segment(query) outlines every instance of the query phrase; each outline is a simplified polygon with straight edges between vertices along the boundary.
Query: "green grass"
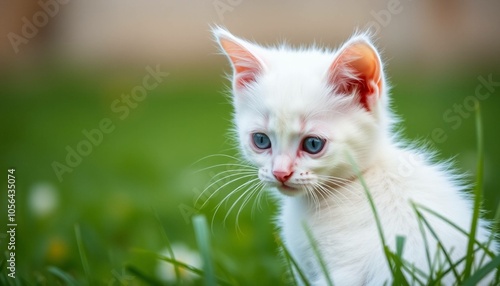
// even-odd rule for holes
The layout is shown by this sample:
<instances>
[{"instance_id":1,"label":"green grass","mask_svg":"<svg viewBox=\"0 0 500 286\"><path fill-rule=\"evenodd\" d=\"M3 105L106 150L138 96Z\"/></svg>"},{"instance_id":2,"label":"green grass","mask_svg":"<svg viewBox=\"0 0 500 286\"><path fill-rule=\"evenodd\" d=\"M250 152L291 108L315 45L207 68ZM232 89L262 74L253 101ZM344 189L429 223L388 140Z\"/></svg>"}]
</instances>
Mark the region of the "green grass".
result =
<instances>
[{"instance_id":1,"label":"green grass","mask_svg":"<svg viewBox=\"0 0 500 286\"><path fill-rule=\"evenodd\" d=\"M238 220L238 231L235 226L236 209L227 215L227 227L221 225L232 203L224 204L214 218L216 203L235 186L227 185L220 195L214 195L201 210L195 207L195 200L217 172L195 172L216 163L228 163L226 158L212 158L193 165L199 159L214 153L237 154L225 137L230 126L231 107L222 95L223 83L219 68L207 69L198 74L171 69L169 78L134 109L126 120L120 121L109 107L111 102L140 82L144 71L125 74L118 72L107 74L60 70L43 70L35 73L3 75L0 81L2 100L0 107L0 172L14 166L18 177L17 217L19 221L16 253L18 277L15 281L7 278L5 263L5 239L0 237L0 285L177 285L175 277L169 282L161 281L155 270L160 260L176 263L179 277L191 271L198 276L207 271L202 267L182 264L175 249L167 256L161 250L180 242L193 251L206 255L198 245L192 219L199 214L215 221L210 230L210 251L208 255L213 263L213 276L219 285L292 285L294 278L284 275L290 269L296 269L296 263L281 246L271 221L277 207L264 199L252 214L252 200L243 209ZM404 118L405 136L411 138L426 138L435 127L444 128L450 139L437 147L443 159L459 154L456 161L460 170L479 170L475 161L470 159L476 153L473 117L464 120L460 128L454 131L441 117L444 111L474 92L477 82L477 73L463 71L442 80L415 75L400 76L394 70L392 77L395 109ZM495 175L500 166L499 134L495 123L499 121L500 97L491 96L483 106L484 132L484 205L491 219L498 205L500 184ZM52 161L63 161L66 155L65 146L74 146L83 139L82 130L96 128L100 119L110 117L117 126L72 173L65 174L63 182L58 181L51 167ZM45 215L37 215L30 200L39 183L47 184L54 189L58 200L57 208ZM400 251L387 254L398 271L408 271L401 260L405 240L399 239ZM0 204L0 232L4 232L3 225L6 205ZM204 277L183 284L203 285ZM193 211L185 216L180 209L182 205ZM478 271L473 271L467 279L477 279ZM306 279L298 269L298 280ZM497 268L491 261L489 268Z\"/></svg>"}]
</instances>

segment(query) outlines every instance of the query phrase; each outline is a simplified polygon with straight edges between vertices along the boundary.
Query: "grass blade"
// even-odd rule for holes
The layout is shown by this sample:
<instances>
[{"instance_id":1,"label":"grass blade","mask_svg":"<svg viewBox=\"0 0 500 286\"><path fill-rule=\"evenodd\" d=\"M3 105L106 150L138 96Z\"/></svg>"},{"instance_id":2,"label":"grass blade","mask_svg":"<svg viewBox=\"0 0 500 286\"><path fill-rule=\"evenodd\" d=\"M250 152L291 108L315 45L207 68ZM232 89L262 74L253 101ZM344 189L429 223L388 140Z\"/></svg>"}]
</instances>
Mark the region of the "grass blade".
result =
<instances>
[{"instance_id":1,"label":"grass blade","mask_svg":"<svg viewBox=\"0 0 500 286\"><path fill-rule=\"evenodd\" d=\"M417 219L418 224L419 228L425 248L425 252L428 266L429 268L429 272L428 274L431 278L433 275L434 268L433 264L429 250L429 244L427 236L427 232L426 232L422 222L422 220L418 219ZM416 207L413 203L413 207L416 212ZM417 213L417 218L418 218L418 214Z\"/></svg>"},{"instance_id":2,"label":"grass blade","mask_svg":"<svg viewBox=\"0 0 500 286\"><path fill-rule=\"evenodd\" d=\"M199 275L203 277L204 275L204 271L195 267L192 266L184 263L167 257L161 256L157 256L158 259L168 262L178 267L183 268L189 271ZM232 284L220 278L216 277L215 278L217 285L229 286L232 285Z\"/></svg>"},{"instance_id":3,"label":"grass blade","mask_svg":"<svg viewBox=\"0 0 500 286\"><path fill-rule=\"evenodd\" d=\"M471 275L472 267L474 260L475 255L474 255L473 251L477 229L477 226L480 214L480 209L482 197L483 181L483 175L484 157L483 144L482 123L481 116L480 107L478 102L476 102L476 124L477 140L478 158L477 163L476 184L474 188L474 203L473 216L470 229L469 240L467 248L467 256L466 263L464 271L464 278L467 279Z\"/></svg>"},{"instance_id":4,"label":"grass blade","mask_svg":"<svg viewBox=\"0 0 500 286\"><path fill-rule=\"evenodd\" d=\"M451 258L441 241L439 237L431 225L427 220L417 208L416 204L412 204L413 207L418 219L423 222L431 234L437 242L437 246L436 252L442 251L448 263L452 266L453 262ZM454 266L451 269L457 281L460 281L460 276ZM432 276L428 278L432 280Z\"/></svg>"},{"instance_id":5,"label":"grass blade","mask_svg":"<svg viewBox=\"0 0 500 286\"><path fill-rule=\"evenodd\" d=\"M294 276L293 266L291 260L291 258L286 254L284 254L285 262L288 273L290 273L291 278L293 282L292 285L298 285L296 278L295 274ZM285 250L282 251L285 252Z\"/></svg>"},{"instance_id":6,"label":"grass blade","mask_svg":"<svg viewBox=\"0 0 500 286\"><path fill-rule=\"evenodd\" d=\"M304 285L308 286L311 285L309 281L307 279L305 275L297 263L281 240L278 240L279 245L282 247L284 254L286 258L292 265L304 284ZM295 273L291 272L292 275L295 275L293 274ZM295 277L294 280L296 282ZM294 284L297 285L299 284Z\"/></svg>"},{"instance_id":7,"label":"grass blade","mask_svg":"<svg viewBox=\"0 0 500 286\"><path fill-rule=\"evenodd\" d=\"M486 244L486 248L490 248L492 244L496 241L496 235L498 232L498 223L500 220L500 204L497 208L494 218L492 222L491 233ZM487 252L483 252L478 266L482 266L487 256Z\"/></svg>"},{"instance_id":8,"label":"grass blade","mask_svg":"<svg viewBox=\"0 0 500 286\"><path fill-rule=\"evenodd\" d=\"M198 215L193 218L193 222L197 243L200 250L203 262L204 274L204 280L206 286L216 286L216 281L214 272L214 268L212 260L212 256L210 246L210 239L206 219L203 215Z\"/></svg>"},{"instance_id":9,"label":"grass blade","mask_svg":"<svg viewBox=\"0 0 500 286\"><path fill-rule=\"evenodd\" d=\"M89 264L86 255L82 238L81 233L80 226L76 223L74 227L75 231L75 234L78 248L82 264L87 280L87 285L91 285L92 280L91 275Z\"/></svg>"},{"instance_id":10,"label":"grass blade","mask_svg":"<svg viewBox=\"0 0 500 286\"><path fill-rule=\"evenodd\" d=\"M333 283L331 279L330 274L318 248L316 240L315 240L311 231L307 225L307 224L303 223L303 227L305 231L312 248L314 253L320 264L321 269L327 281L327 285L332 286L333 286Z\"/></svg>"},{"instance_id":11,"label":"grass blade","mask_svg":"<svg viewBox=\"0 0 500 286\"><path fill-rule=\"evenodd\" d=\"M403 255L404 245L406 241L406 238L403 236L397 236L396 239L396 255L401 258L402 258Z\"/></svg>"},{"instance_id":12,"label":"grass blade","mask_svg":"<svg viewBox=\"0 0 500 286\"><path fill-rule=\"evenodd\" d=\"M363 188L369 202L376 224L380 240L382 244L384 253L386 258L386 262L393 276L393 278L395 274L392 265L390 255L389 256L390 251L387 246L381 222L373 198L365 181L359 169L357 164L349 153L345 153L353 169Z\"/></svg>"},{"instance_id":13,"label":"grass blade","mask_svg":"<svg viewBox=\"0 0 500 286\"><path fill-rule=\"evenodd\" d=\"M394 269L395 276L394 274L393 284L398 285L408 285L406 278L403 273L403 255L404 245L407 239L403 236L397 236L396 239L396 253L392 255L395 271Z\"/></svg>"},{"instance_id":14,"label":"grass blade","mask_svg":"<svg viewBox=\"0 0 500 286\"><path fill-rule=\"evenodd\" d=\"M124 268L134 276L147 283L147 285L158 286L162 286L163 284L157 281L153 278L149 277L137 268L133 266L129 265L128 265Z\"/></svg>"},{"instance_id":15,"label":"grass blade","mask_svg":"<svg viewBox=\"0 0 500 286\"><path fill-rule=\"evenodd\" d=\"M158 214L154 208L152 208L152 210L154 214L158 224L159 225L162 236L166 243L166 247L169 254L171 258L175 260L175 255L173 249L172 249L170 241L166 232L162 224ZM175 264L174 266L174 270L177 284L181 285L181 279L180 272L177 266Z\"/></svg>"},{"instance_id":16,"label":"grass blade","mask_svg":"<svg viewBox=\"0 0 500 286\"><path fill-rule=\"evenodd\" d=\"M461 228L456 224L440 214L422 205L417 204L413 204L419 209L423 210L429 213L442 220L460 232L466 236L470 236L469 235L465 230ZM496 255L482 243L475 239L474 238L474 243L478 245L484 252L492 258L494 258Z\"/></svg>"},{"instance_id":17,"label":"grass blade","mask_svg":"<svg viewBox=\"0 0 500 286\"><path fill-rule=\"evenodd\" d=\"M161 255L157 254L157 253L146 250L140 249L133 249L132 251L149 255L154 257L157 259L170 263L175 266L179 268L184 269L198 275L202 277L205 275L203 270L200 269L180 261ZM223 279L216 277L215 277L218 286L219 285L226 286L230 286L234 284L232 284ZM143 277L142 280L148 279L151 280L155 280L147 277ZM127 266L129 267L133 268L133 266Z\"/></svg>"},{"instance_id":18,"label":"grass blade","mask_svg":"<svg viewBox=\"0 0 500 286\"><path fill-rule=\"evenodd\" d=\"M70 275L67 273L56 267L51 266L47 268L47 271L55 276L64 282L65 282L65 285L78 285L77 281Z\"/></svg>"},{"instance_id":19,"label":"grass blade","mask_svg":"<svg viewBox=\"0 0 500 286\"><path fill-rule=\"evenodd\" d=\"M396 276L392 285L418 285L429 285L417 277L418 274L424 278L427 278L427 276L424 272L405 260L401 257L396 254L390 252L386 254L393 260L396 265L396 270L401 272L397 274L401 277L397 278L401 280L397 281ZM407 279L403 274L403 269L409 274L412 279L413 277L412 283L408 283Z\"/></svg>"},{"instance_id":20,"label":"grass blade","mask_svg":"<svg viewBox=\"0 0 500 286\"><path fill-rule=\"evenodd\" d=\"M500 255L490 261L483 267L475 271L474 275L470 276L467 280L466 279L462 285L468 285L472 286L476 285L486 276L499 266L500 266Z\"/></svg>"}]
</instances>

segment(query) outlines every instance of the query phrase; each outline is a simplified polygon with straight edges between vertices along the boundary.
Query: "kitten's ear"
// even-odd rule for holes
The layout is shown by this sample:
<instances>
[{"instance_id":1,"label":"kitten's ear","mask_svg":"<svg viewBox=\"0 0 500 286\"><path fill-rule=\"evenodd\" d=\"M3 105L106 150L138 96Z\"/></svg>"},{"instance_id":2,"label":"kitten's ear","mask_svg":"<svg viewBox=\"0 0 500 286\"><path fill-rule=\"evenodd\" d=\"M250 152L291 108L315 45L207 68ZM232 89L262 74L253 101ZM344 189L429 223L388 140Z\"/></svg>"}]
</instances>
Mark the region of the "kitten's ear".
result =
<instances>
[{"instance_id":1,"label":"kitten's ear","mask_svg":"<svg viewBox=\"0 0 500 286\"><path fill-rule=\"evenodd\" d=\"M256 81L256 79L262 72L264 68L263 62L257 54L263 53L260 48L236 37L227 31L219 27L213 29L213 33L223 52L228 56L233 68L233 88L238 90L243 88L249 84Z\"/></svg>"},{"instance_id":2,"label":"kitten's ear","mask_svg":"<svg viewBox=\"0 0 500 286\"><path fill-rule=\"evenodd\" d=\"M381 96L384 88L383 70L381 61L378 52L372 44L367 36L362 35L354 37L350 40L340 49L336 58L330 67L328 73L329 84L334 88L335 93L350 95L355 94L358 98L361 105L369 111Z\"/></svg>"}]
</instances>

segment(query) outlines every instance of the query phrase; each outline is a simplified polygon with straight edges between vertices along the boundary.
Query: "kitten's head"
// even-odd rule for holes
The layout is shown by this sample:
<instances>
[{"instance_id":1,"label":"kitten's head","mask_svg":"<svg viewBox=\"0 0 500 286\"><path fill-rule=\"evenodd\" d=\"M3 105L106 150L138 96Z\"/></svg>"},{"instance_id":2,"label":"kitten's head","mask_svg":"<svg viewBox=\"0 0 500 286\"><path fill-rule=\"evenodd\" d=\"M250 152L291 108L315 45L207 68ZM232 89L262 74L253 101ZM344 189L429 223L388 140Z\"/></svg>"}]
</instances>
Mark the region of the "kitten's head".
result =
<instances>
[{"instance_id":1,"label":"kitten's head","mask_svg":"<svg viewBox=\"0 0 500 286\"><path fill-rule=\"evenodd\" d=\"M228 57L233 67L232 86L233 102L235 111L234 122L243 155L252 164L258 167L258 175L261 181L287 195L292 196L313 192L324 192L328 186L340 184L355 175L351 164L346 155L350 154L361 169L366 168L372 161L389 127L389 112L387 106L387 91L382 64L378 53L367 35L355 35L338 50L334 52L314 48L294 50L287 47L267 48L237 38L222 28L215 28L214 34L222 50Z\"/></svg>"}]
</instances>

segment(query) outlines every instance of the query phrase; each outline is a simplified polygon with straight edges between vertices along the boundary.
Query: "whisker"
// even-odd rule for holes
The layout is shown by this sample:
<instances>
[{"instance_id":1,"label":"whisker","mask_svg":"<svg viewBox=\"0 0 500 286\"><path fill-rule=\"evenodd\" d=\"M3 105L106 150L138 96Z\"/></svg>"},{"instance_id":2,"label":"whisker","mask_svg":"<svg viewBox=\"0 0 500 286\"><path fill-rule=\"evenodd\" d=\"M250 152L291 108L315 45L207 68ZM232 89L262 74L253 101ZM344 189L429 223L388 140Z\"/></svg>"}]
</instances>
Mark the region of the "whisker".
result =
<instances>
[{"instance_id":1,"label":"whisker","mask_svg":"<svg viewBox=\"0 0 500 286\"><path fill-rule=\"evenodd\" d=\"M334 182L328 182L334 185L334 187L339 188L351 194L352 194L358 198L362 198L363 196L355 187L351 186L341 185ZM345 195L344 192L337 192L341 194L345 197L345 198L349 200ZM331 189L332 186L326 185L327 186Z\"/></svg>"},{"instance_id":2,"label":"whisker","mask_svg":"<svg viewBox=\"0 0 500 286\"><path fill-rule=\"evenodd\" d=\"M245 171L241 171L238 173L230 174L216 180L209 185L200 193L195 201L195 206L198 202L198 201L204 194L207 191L214 185L221 181L231 178L236 176L245 175L244 177L253 176L254 172L252 170L252 172L244 170ZM203 208L205 205L216 192L221 188L233 182L238 180L238 178L236 178L227 182L214 191L206 200L200 208Z\"/></svg>"},{"instance_id":3,"label":"whisker","mask_svg":"<svg viewBox=\"0 0 500 286\"><path fill-rule=\"evenodd\" d=\"M247 194L251 193L251 192L255 187L255 185L251 185L253 186L247 187L249 188L242 193L236 200L229 209L224 218L224 224L228 217L231 212L240 200L246 197ZM251 180L250 179L249 184L251 181L251 183L255 182L258 178L255 179ZM244 200L245 202L245 199Z\"/></svg>"},{"instance_id":4,"label":"whisker","mask_svg":"<svg viewBox=\"0 0 500 286\"><path fill-rule=\"evenodd\" d=\"M240 176L234 179L232 179L217 188L206 200L201 207L202 209L210 199L220 190L226 186L239 180L255 176L255 174L245 174L247 175ZM233 177L241 174L232 174L231 177ZM225 178L227 178L226 176Z\"/></svg>"},{"instance_id":5,"label":"whisker","mask_svg":"<svg viewBox=\"0 0 500 286\"><path fill-rule=\"evenodd\" d=\"M199 163L204 160L208 160L207 159L216 157L227 158L232 159L238 162L244 162L242 159L235 156L230 155L226 154L210 154L212 155L208 155L204 157L203 157L200 159L191 164L191 166L195 165Z\"/></svg>"},{"instance_id":6,"label":"whisker","mask_svg":"<svg viewBox=\"0 0 500 286\"><path fill-rule=\"evenodd\" d=\"M256 199L253 204L252 209L252 218L255 211L255 206L259 207L258 208L258 210L262 211L263 210L261 205L260 203L262 199L264 192L265 194L264 189L266 186L266 184L262 182L261 183L260 189L257 195Z\"/></svg>"},{"instance_id":7,"label":"whisker","mask_svg":"<svg viewBox=\"0 0 500 286\"><path fill-rule=\"evenodd\" d=\"M351 182L352 180L344 178L328 175L323 175L317 174L316 176L319 178L326 179L330 179L340 182Z\"/></svg>"},{"instance_id":8,"label":"whisker","mask_svg":"<svg viewBox=\"0 0 500 286\"><path fill-rule=\"evenodd\" d=\"M251 180L244 183L233 190L227 195L217 204L212 220L212 227L216 215L218 211L224 202L225 201L230 197L241 189L245 187L250 184L252 184L259 178L255 178ZM250 176L245 176L248 177Z\"/></svg>"},{"instance_id":9,"label":"whisker","mask_svg":"<svg viewBox=\"0 0 500 286\"><path fill-rule=\"evenodd\" d=\"M341 195L344 199L348 200L347 196L342 192L338 192L336 189L332 189L332 187L323 183L319 183L318 186L325 192L329 195L333 196L336 200L337 198L339 203L343 203L343 201L338 198L340 197L336 195ZM345 187L340 185L337 185L333 184L337 187L342 188L340 189L349 191L348 188Z\"/></svg>"},{"instance_id":10,"label":"whisker","mask_svg":"<svg viewBox=\"0 0 500 286\"><path fill-rule=\"evenodd\" d=\"M238 222L239 222L239 219L241 212L243 209L248 203L254 194L255 194L261 190L263 189L259 187L263 184L260 182L258 182L253 188L251 192L248 194L246 199L244 200L239 209L236 216L236 228L240 230Z\"/></svg>"},{"instance_id":11,"label":"whisker","mask_svg":"<svg viewBox=\"0 0 500 286\"><path fill-rule=\"evenodd\" d=\"M195 174L198 173L208 170L216 168L225 167L229 166L242 167L246 169L253 170L258 170L258 168L250 165L235 163L221 163L223 164L218 164L206 167L199 170L194 171Z\"/></svg>"},{"instance_id":12,"label":"whisker","mask_svg":"<svg viewBox=\"0 0 500 286\"><path fill-rule=\"evenodd\" d=\"M315 210L316 214L318 214L319 202L319 198L317 196L316 192L308 185L305 186L306 192L306 194L312 199L313 203L313 204L316 208Z\"/></svg>"},{"instance_id":13,"label":"whisker","mask_svg":"<svg viewBox=\"0 0 500 286\"><path fill-rule=\"evenodd\" d=\"M352 200L347 196L346 196L345 192L347 192L354 195L360 199L361 195L353 189L347 187L343 185L340 185L333 183L337 188L335 189L331 189L333 188L329 185L324 184L326 183L321 182L320 184L325 191L326 191L334 197L338 202L339 203L343 203L343 200L339 197L341 196L347 201L353 204Z\"/></svg>"},{"instance_id":14,"label":"whisker","mask_svg":"<svg viewBox=\"0 0 500 286\"><path fill-rule=\"evenodd\" d=\"M328 197L329 191L324 188L321 184L315 184L313 187L313 189L317 191L322 197L324 202L326 203L328 209L330 207L328 201Z\"/></svg>"},{"instance_id":15,"label":"whisker","mask_svg":"<svg viewBox=\"0 0 500 286\"><path fill-rule=\"evenodd\" d=\"M353 181L346 179L332 176L328 176L322 175L317 177L322 178L324 182L332 184L333 186L334 187L343 189L350 193L356 195L359 199L363 195L358 192L352 191L355 189L354 187L351 189L347 187L352 185L348 184L352 182ZM327 189L332 189L332 186L326 185L326 184L324 185L330 187ZM343 194L342 192L339 193Z\"/></svg>"}]
</instances>

